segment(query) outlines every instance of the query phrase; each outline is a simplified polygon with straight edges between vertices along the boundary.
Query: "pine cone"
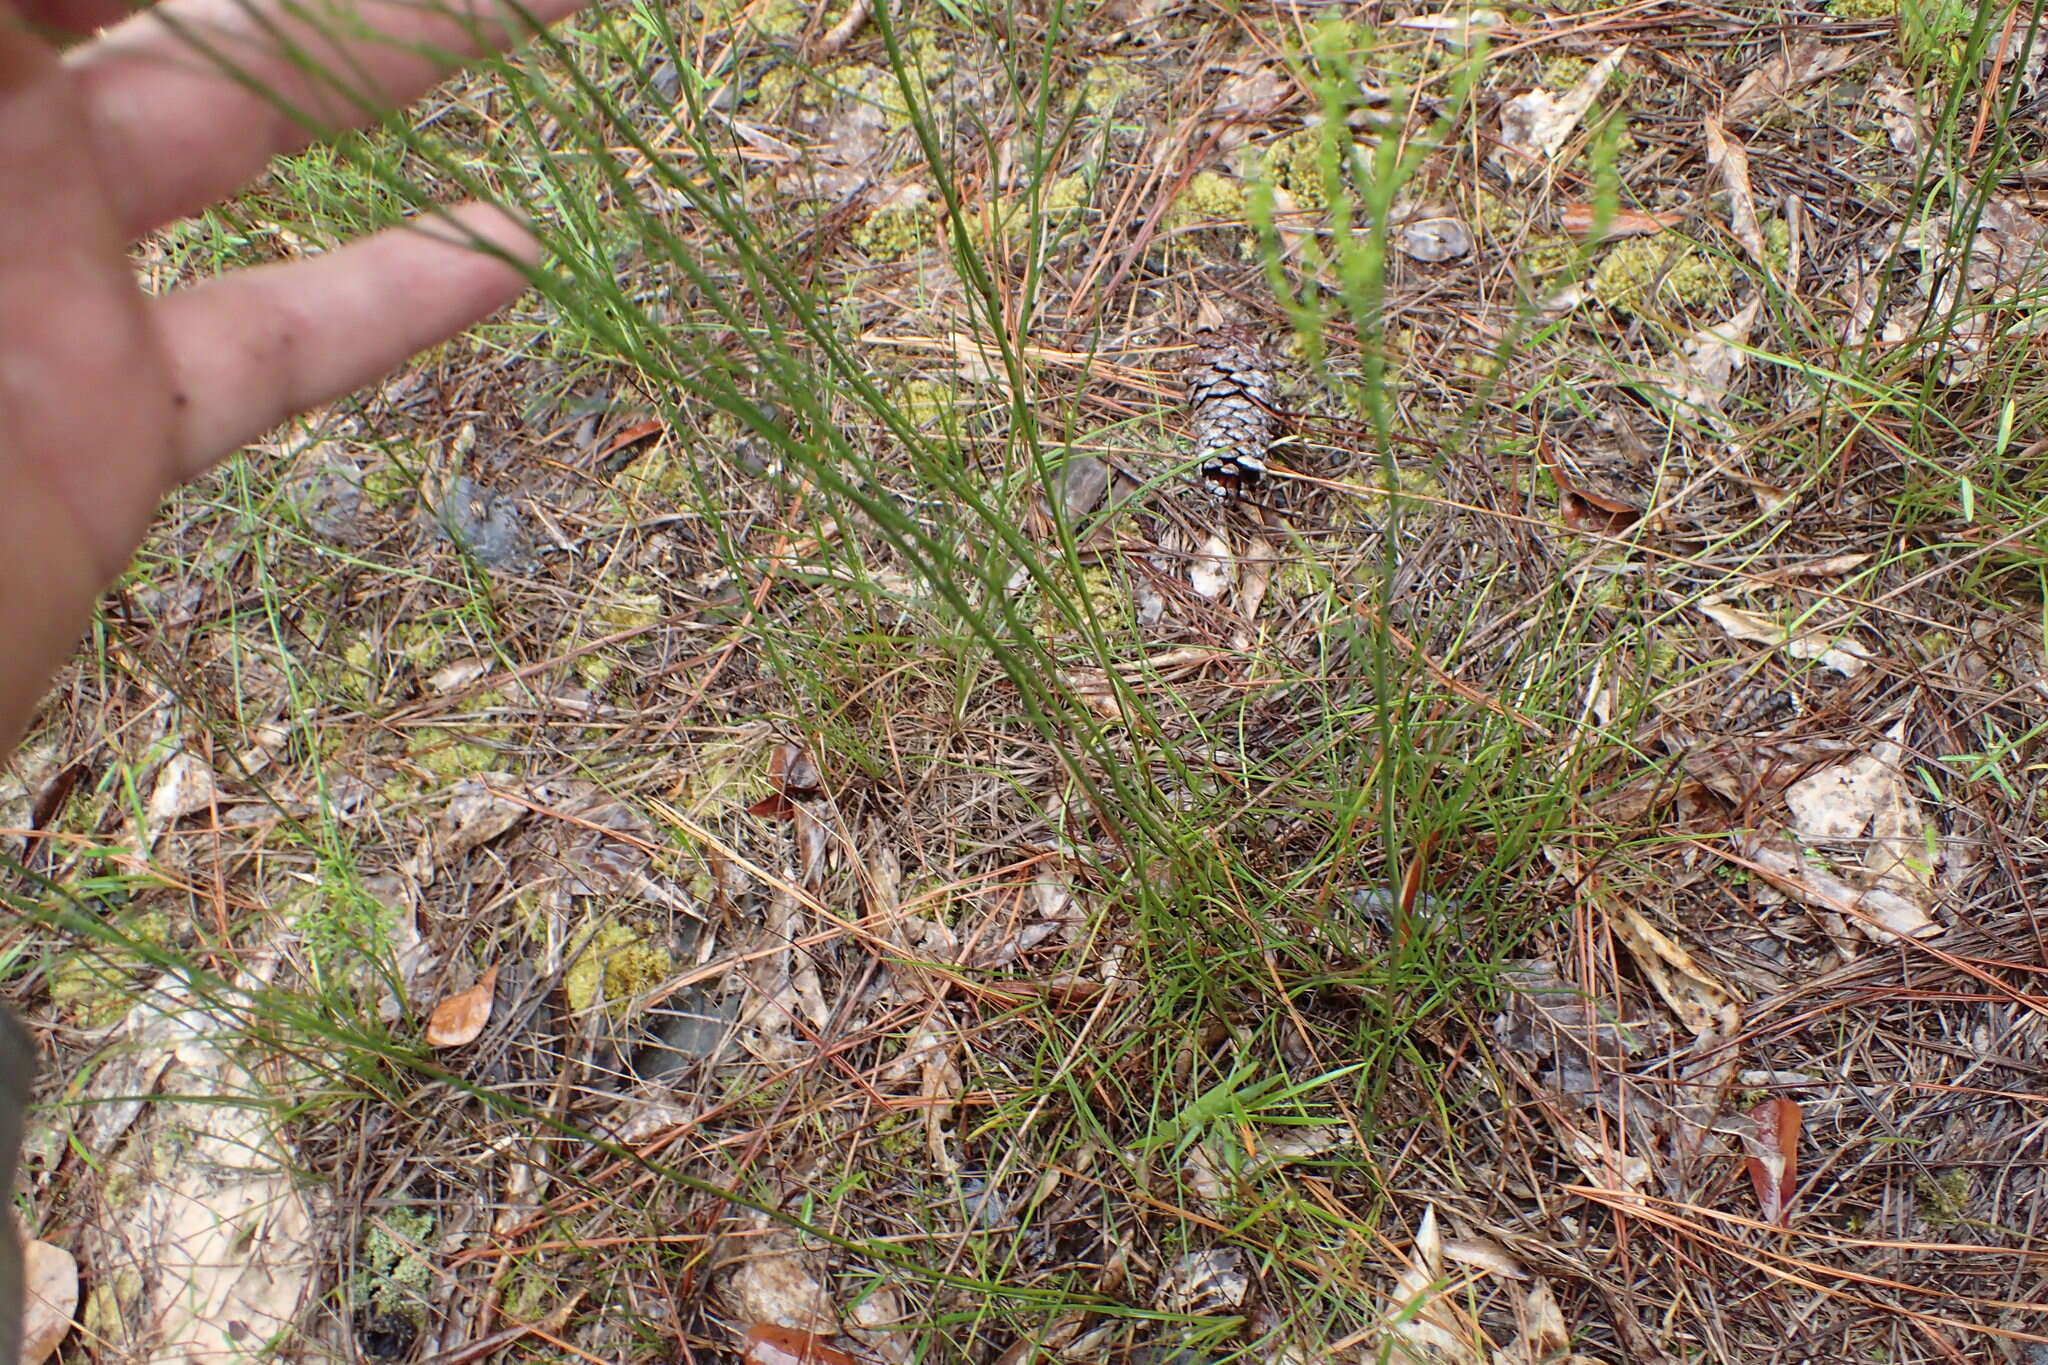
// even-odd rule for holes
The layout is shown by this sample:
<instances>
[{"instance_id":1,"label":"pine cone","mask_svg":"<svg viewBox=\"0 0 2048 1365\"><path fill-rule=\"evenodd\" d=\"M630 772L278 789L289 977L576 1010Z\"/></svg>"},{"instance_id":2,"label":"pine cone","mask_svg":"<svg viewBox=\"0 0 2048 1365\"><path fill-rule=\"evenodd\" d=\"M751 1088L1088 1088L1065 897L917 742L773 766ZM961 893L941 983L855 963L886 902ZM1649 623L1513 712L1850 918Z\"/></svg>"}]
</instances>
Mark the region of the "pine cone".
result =
<instances>
[{"instance_id":1,"label":"pine cone","mask_svg":"<svg viewBox=\"0 0 2048 1365\"><path fill-rule=\"evenodd\" d=\"M1253 329L1243 327L1203 328L1195 334L1195 350L1187 368L1188 400L1192 409L1194 446L1202 461L1201 471L1205 484L1224 497L1246 491L1266 473L1265 455L1273 440L1271 407L1274 379Z\"/></svg>"}]
</instances>

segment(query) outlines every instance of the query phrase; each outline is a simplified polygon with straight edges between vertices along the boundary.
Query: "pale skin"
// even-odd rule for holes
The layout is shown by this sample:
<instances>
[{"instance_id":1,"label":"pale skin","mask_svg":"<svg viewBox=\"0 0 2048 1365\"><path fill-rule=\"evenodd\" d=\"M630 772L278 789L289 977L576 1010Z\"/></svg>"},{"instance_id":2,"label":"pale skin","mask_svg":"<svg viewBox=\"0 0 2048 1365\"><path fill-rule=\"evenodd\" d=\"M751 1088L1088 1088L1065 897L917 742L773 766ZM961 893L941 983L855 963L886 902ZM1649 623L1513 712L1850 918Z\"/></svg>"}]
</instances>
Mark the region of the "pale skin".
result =
<instances>
[{"instance_id":1,"label":"pale skin","mask_svg":"<svg viewBox=\"0 0 2048 1365\"><path fill-rule=\"evenodd\" d=\"M479 49L478 22L493 45L525 37L495 22L493 0L365 0L345 6L356 22L395 41L329 39L302 16L323 2L282 6L275 0L174 0L130 17L117 0L0 0L0 758L4 756L88 621L95 598L126 564L167 492L290 416L377 380L411 355L484 317L517 296L540 249L517 220L477 204L305 259L232 273L154 298L138 288L127 249L141 235L230 194L311 136L273 97L331 129L363 122L368 112L279 54L282 40L385 106L403 105ZM273 94L267 98L191 49L192 33ZM547 24L575 9L579 0L522 0L525 15Z\"/></svg>"}]
</instances>

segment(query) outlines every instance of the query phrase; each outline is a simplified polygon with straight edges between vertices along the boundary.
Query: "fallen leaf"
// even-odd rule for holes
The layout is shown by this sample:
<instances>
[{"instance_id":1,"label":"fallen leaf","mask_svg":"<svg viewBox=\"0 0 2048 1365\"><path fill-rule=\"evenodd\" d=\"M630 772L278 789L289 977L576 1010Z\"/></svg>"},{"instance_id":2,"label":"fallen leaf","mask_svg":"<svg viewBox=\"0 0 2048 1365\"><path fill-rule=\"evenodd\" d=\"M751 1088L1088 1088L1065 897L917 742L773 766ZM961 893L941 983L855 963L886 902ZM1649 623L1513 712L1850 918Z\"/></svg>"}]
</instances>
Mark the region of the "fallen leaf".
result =
<instances>
[{"instance_id":1,"label":"fallen leaf","mask_svg":"<svg viewBox=\"0 0 2048 1365\"><path fill-rule=\"evenodd\" d=\"M519 788L517 779L509 773L485 773L462 781L456 786L437 823L436 852L438 861L445 863L462 856L510 831L530 813L529 805L506 794Z\"/></svg>"},{"instance_id":2,"label":"fallen leaf","mask_svg":"<svg viewBox=\"0 0 2048 1365\"><path fill-rule=\"evenodd\" d=\"M1567 527L1578 531L1612 536L1623 534L1641 520L1642 511L1625 503L1583 490L1559 485L1559 509L1561 518Z\"/></svg>"},{"instance_id":3,"label":"fallen leaf","mask_svg":"<svg viewBox=\"0 0 2048 1365\"><path fill-rule=\"evenodd\" d=\"M1709 165L1718 169L1730 200L1731 230L1756 264L1770 277L1777 273L1768 257L1751 185L1747 150L1739 140L1731 139L1717 118L1708 116L1703 123Z\"/></svg>"},{"instance_id":4,"label":"fallen leaf","mask_svg":"<svg viewBox=\"0 0 2048 1365\"><path fill-rule=\"evenodd\" d=\"M1388 1331L1394 1340L1381 1344L1394 1360L1437 1360L1449 1365L1478 1365L1484 1358L1478 1346L1478 1325L1458 1310L1458 1295L1447 1291L1444 1248L1434 1207L1427 1208L1419 1224L1407 1264L1395 1279L1388 1311Z\"/></svg>"},{"instance_id":5,"label":"fallen leaf","mask_svg":"<svg viewBox=\"0 0 2048 1365\"><path fill-rule=\"evenodd\" d=\"M768 779L771 793L747 807L749 814L786 821L795 819L798 812L795 802L815 799L823 795L822 775L816 763L801 746L792 742L778 744L770 756Z\"/></svg>"},{"instance_id":6,"label":"fallen leaf","mask_svg":"<svg viewBox=\"0 0 2048 1365\"><path fill-rule=\"evenodd\" d=\"M1799 90L1864 58L1867 50L1860 44L1828 44L1816 35L1799 39L1746 75L1723 106L1722 117L1729 122L1747 121L1784 101Z\"/></svg>"},{"instance_id":7,"label":"fallen leaf","mask_svg":"<svg viewBox=\"0 0 2048 1365\"><path fill-rule=\"evenodd\" d=\"M71 1252L45 1241L29 1240L22 1246L23 1297L19 1365L40 1365L56 1348L72 1328L80 1297L79 1268ZM9 1228L0 1227L0 1236L13 1235Z\"/></svg>"},{"instance_id":8,"label":"fallen leaf","mask_svg":"<svg viewBox=\"0 0 2048 1365\"><path fill-rule=\"evenodd\" d=\"M1570 1346L1569 1329L1547 1281L1537 1280L1517 1307L1519 1334L1501 1353L1498 1365L1547 1365L1560 1359Z\"/></svg>"},{"instance_id":9,"label":"fallen leaf","mask_svg":"<svg viewBox=\"0 0 2048 1365\"><path fill-rule=\"evenodd\" d=\"M213 771L204 760L192 753L182 750L169 758L160 768L145 810L145 835L152 844L180 819L210 808L223 797Z\"/></svg>"},{"instance_id":10,"label":"fallen leaf","mask_svg":"<svg viewBox=\"0 0 2048 1365\"><path fill-rule=\"evenodd\" d=\"M1741 1013L1734 993L1696 963L1689 950L1662 932L1626 903L1612 897L1604 901L1609 923L1660 996L1696 1038L1715 1037L1727 1040L1740 1029Z\"/></svg>"},{"instance_id":11,"label":"fallen leaf","mask_svg":"<svg viewBox=\"0 0 2048 1365\"><path fill-rule=\"evenodd\" d=\"M442 1001L432 1012L425 1033L427 1044L439 1048L460 1047L474 1041L488 1023L494 1007L494 994L499 968L493 963L475 985Z\"/></svg>"},{"instance_id":12,"label":"fallen leaf","mask_svg":"<svg viewBox=\"0 0 2048 1365\"><path fill-rule=\"evenodd\" d=\"M1529 1272L1497 1242L1487 1238L1486 1237L1444 1238L1443 1249L1446 1260L1470 1266L1501 1278L1522 1281L1530 1279Z\"/></svg>"},{"instance_id":13,"label":"fallen leaf","mask_svg":"<svg viewBox=\"0 0 2048 1365\"><path fill-rule=\"evenodd\" d=\"M1792 816L1792 831L1805 842L1867 840L1862 863L1872 883L1924 907L1932 904L1934 892L1927 861L1926 823L1910 784L1904 775L1903 720L1868 752L1809 775L1786 789L1786 801Z\"/></svg>"},{"instance_id":14,"label":"fallen leaf","mask_svg":"<svg viewBox=\"0 0 2048 1365\"><path fill-rule=\"evenodd\" d=\"M1429 217L1396 224L1391 230L1390 236L1396 249L1413 259L1426 263L1440 263L1469 255L1474 244L1470 229L1460 220L1450 217Z\"/></svg>"},{"instance_id":15,"label":"fallen leaf","mask_svg":"<svg viewBox=\"0 0 2048 1365\"><path fill-rule=\"evenodd\" d=\"M1745 1136L1746 1166L1758 1197L1764 1221L1784 1226L1797 1186L1797 1150L1803 1118L1797 1102L1779 1096L1763 1101L1749 1114L1755 1125L1755 1138Z\"/></svg>"},{"instance_id":16,"label":"fallen leaf","mask_svg":"<svg viewBox=\"0 0 2048 1365\"><path fill-rule=\"evenodd\" d=\"M1845 677L1856 677L1867 668L1869 653L1862 645L1846 637L1831 638L1819 631L1806 631L1797 636L1771 618L1755 612L1711 601L1695 605L1734 639L1783 648L1795 658L1813 660Z\"/></svg>"},{"instance_id":17,"label":"fallen leaf","mask_svg":"<svg viewBox=\"0 0 2048 1365\"><path fill-rule=\"evenodd\" d=\"M1230 588L1236 576L1235 558L1226 540L1212 532L1190 558L1186 572L1191 586L1197 594L1208 600L1217 600Z\"/></svg>"},{"instance_id":18,"label":"fallen leaf","mask_svg":"<svg viewBox=\"0 0 2048 1365\"><path fill-rule=\"evenodd\" d=\"M155 1096L122 1149L100 1157L116 1162L127 1179L102 1183L104 1206L90 1226L80 1256L98 1279L125 1265L151 1268L142 1291L122 1312L99 1350L158 1361L228 1361L244 1357L250 1344L290 1336L329 1257L319 1192L296 1177L300 1164L280 1133L273 1080L257 1080L222 1040L243 1036L247 1025L175 984L155 990L130 1016L120 1046L153 1060ZM110 1073L106 1081L119 1088L85 1097L115 1101L129 1095L130 1077ZM246 979L261 983L271 968L255 959L243 964ZM163 1152L177 1152L176 1161L158 1160Z\"/></svg>"},{"instance_id":19,"label":"fallen leaf","mask_svg":"<svg viewBox=\"0 0 2048 1365\"><path fill-rule=\"evenodd\" d=\"M1244 1253L1234 1248L1222 1248L1183 1254L1166 1273L1155 1292L1155 1305L1163 1311L1196 1315L1230 1315L1242 1311L1251 1296L1252 1282L1244 1264Z\"/></svg>"},{"instance_id":20,"label":"fallen leaf","mask_svg":"<svg viewBox=\"0 0 2048 1365\"><path fill-rule=\"evenodd\" d=\"M1923 938L1940 932L1926 908L1882 886L1859 890L1838 876L1810 865L1799 848L1788 841L1766 839L1752 834L1734 835L1735 852L1771 886L1809 905L1842 914L1872 941L1890 946L1900 937Z\"/></svg>"},{"instance_id":21,"label":"fallen leaf","mask_svg":"<svg viewBox=\"0 0 2048 1365\"><path fill-rule=\"evenodd\" d=\"M1878 108L1878 116L1894 151L1909 157L1917 157L1926 141L1923 123L1910 90L1901 74L1894 68L1887 67L1880 70L1869 83L1868 90Z\"/></svg>"},{"instance_id":22,"label":"fallen leaf","mask_svg":"<svg viewBox=\"0 0 2048 1365\"><path fill-rule=\"evenodd\" d=\"M1561 96L1539 89L1506 100L1500 110L1500 144L1488 158L1513 184L1543 171L1576 128L1629 50L1624 44L1603 55L1568 92Z\"/></svg>"},{"instance_id":23,"label":"fallen leaf","mask_svg":"<svg viewBox=\"0 0 2048 1365\"><path fill-rule=\"evenodd\" d=\"M741 1354L744 1365L857 1365L857 1358L850 1353L833 1346L822 1336L815 1333L795 1330L770 1323L755 1323L745 1334Z\"/></svg>"},{"instance_id":24,"label":"fallen leaf","mask_svg":"<svg viewBox=\"0 0 2048 1365\"><path fill-rule=\"evenodd\" d=\"M1582 239L1597 237L1602 242L1640 236L1650 236L1676 226L1684 221L1686 214L1676 211L1648 212L1618 207L1602 225L1594 205L1577 202L1565 206L1561 212L1561 227L1566 234Z\"/></svg>"},{"instance_id":25,"label":"fallen leaf","mask_svg":"<svg viewBox=\"0 0 2048 1365\"><path fill-rule=\"evenodd\" d=\"M1673 366L1650 376L1650 381L1712 427L1725 430L1728 425L1722 413L1734 374L1748 363L1745 347L1761 310L1761 297L1753 299L1726 321L1697 331L1682 341Z\"/></svg>"}]
</instances>

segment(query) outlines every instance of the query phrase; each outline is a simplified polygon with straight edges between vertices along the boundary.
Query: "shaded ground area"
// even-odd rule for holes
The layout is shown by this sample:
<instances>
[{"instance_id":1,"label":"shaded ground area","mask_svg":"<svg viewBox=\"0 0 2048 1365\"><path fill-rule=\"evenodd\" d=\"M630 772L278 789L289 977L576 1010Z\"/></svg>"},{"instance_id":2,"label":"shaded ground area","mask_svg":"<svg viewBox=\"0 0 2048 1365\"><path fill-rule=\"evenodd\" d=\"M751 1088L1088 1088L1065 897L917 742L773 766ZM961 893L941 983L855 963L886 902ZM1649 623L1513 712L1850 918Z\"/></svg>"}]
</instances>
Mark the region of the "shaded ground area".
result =
<instances>
[{"instance_id":1,"label":"shaded ground area","mask_svg":"<svg viewBox=\"0 0 2048 1365\"><path fill-rule=\"evenodd\" d=\"M589 24L565 58L616 104L610 120L539 117L499 78L449 92L429 113L435 143L556 211L566 283L175 502L7 775L1 822L27 914L6 929L7 992L37 1028L50 1103L29 1153L29 1222L81 1256L74 1358L251 1350L272 1335L349 1359L2035 1361L2047 1344L2035 1236L2043 1174L2038 884L2047 390L2032 345L2043 236L2029 191L2041 151L2026 12L1243 7L898 15L887 31L796 7ZM1194 485L1183 359L1198 326L1263 337L1284 437L1257 489L1220 503ZM165 281L243 255L305 250L373 204L376 184L317 153L281 171L230 215L151 244ZM385 147L438 193L445 166ZM541 173L506 148L536 137L555 152Z\"/></svg>"}]
</instances>

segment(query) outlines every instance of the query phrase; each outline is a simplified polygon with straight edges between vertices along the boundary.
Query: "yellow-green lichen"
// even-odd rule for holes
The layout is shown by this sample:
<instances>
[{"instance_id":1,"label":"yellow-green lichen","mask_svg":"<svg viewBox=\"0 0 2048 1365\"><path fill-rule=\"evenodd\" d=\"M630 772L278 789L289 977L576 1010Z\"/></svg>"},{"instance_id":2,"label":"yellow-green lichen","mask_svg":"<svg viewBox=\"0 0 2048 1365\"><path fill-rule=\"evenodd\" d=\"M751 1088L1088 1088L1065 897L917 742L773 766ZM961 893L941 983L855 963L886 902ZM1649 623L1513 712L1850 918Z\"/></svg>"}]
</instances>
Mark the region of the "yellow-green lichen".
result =
<instances>
[{"instance_id":1,"label":"yellow-green lichen","mask_svg":"<svg viewBox=\"0 0 2048 1365\"><path fill-rule=\"evenodd\" d=\"M1232 176L1216 171L1202 171L1193 176L1176 196L1166 214L1165 225L1169 230L1241 225L1247 221L1248 213L1246 190L1243 182Z\"/></svg>"},{"instance_id":2,"label":"yellow-green lichen","mask_svg":"<svg viewBox=\"0 0 2048 1365\"><path fill-rule=\"evenodd\" d=\"M338 659L328 669L328 681L334 693L343 699L363 705L375 700L380 691L382 676L375 645L365 636L356 636L343 648Z\"/></svg>"},{"instance_id":3,"label":"yellow-green lichen","mask_svg":"<svg viewBox=\"0 0 2048 1365\"><path fill-rule=\"evenodd\" d=\"M435 1219L425 1210L395 1208L377 1216L364 1238L362 1257L364 1280L356 1286L357 1301L377 1311L403 1315L417 1322L423 1321L433 1279L430 1251Z\"/></svg>"},{"instance_id":4,"label":"yellow-green lichen","mask_svg":"<svg viewBox=\"0 0 2048 1365\"><path fill-rule=\"evenodd\" d=\"M1930 1226L1939 1229L1951 1228L1965 1221L1974 1186L1970 1169L1958 1167L1938 1177L1923 1174L1915 1181L1921 1215Z\"/></svg>"},{"instance_id":5,"label":"yellow-green lichen","mask_svg":"<svg viewBox=\"0 0 2048 1365\"><path fill-rule=\"evenodd\" d=\"M1123 100L1144 88L1144 82L1128 61L1102 63L1084 70L1079 82L1080 103L1086 112L1097 114L1112 114Z\"/></svg>"},{"instance_id":6,"label":"yellow-green lichen","mask_svg":"<svg viewBox=\"0 0 2048 1365\"><path fill-rule=\"evenodd\" d=\"M78 1027L90 1030L109 1027L124 1018L134 1003L134 975L147 967L145 957L116 944L103 947L72 949L59 955L49 970L50 1002L75 1020ZM171 941L171 920L161 910L128 915L116 923L129 939L161 949Z\"/></svg>"},{"instance_id":7,"label":"yellow-green lichen","mask_svg":"<svg viewBox=\"0 0 2048 1365\"><path fill-rule=\"evenodd\" d=\"M807 90L810 85L812 73L798 66L790 64L779 64L760 74L751 94L751 101L768 110L781 109L794 95Z\"/></svg>"},{"instance_id":8,"label":"yellow-green lichen","mask_svg":"<svg viewBox=\"0 0 2048 1365\"><path fill-rule=\"evenodd\" d=\"M1595 297L1612 311L1635 315L1654 312L1657 307L1677 306L1694 310L1708 309L1729 301L1735 278L1734 264L1725 256L1708 253L1673 231L1622 241L1607 252L1595 268L1591 284Z\"/></svg>"},{"instance_id":9,"label":"yellow-green lichen","mask_svg":"<svg viewBox=\"0 0 2048 1365\"><path fill-rule=\"evenodd\" d=\"M627 925L605 920L587 929L572 946L568 967L564 969L563 988L571 1011L582 1012L601 1001L615 1014L623 1013L637 996L662 984L672 971L673 963L670 953Z\"/></svg>"},{"instance_id":10,"label":"yellow-green lichen","mask_svg":"<svg viewBox=\"0 0 2048 1365\"><path fill-rule=\"evenodd\" d=\"M657 624L666 616L666 609L660 593L648 587L644 578L634 574L597 604L595 614L597 619L606 625L620 630L643 629Z\"/></svg>"},{"instance_id":11,"label":"yellow-green lichen","mask_svg":"<svg viewBox=\"0 0 2048 1365\"><path fill-rule=\"evenodd\" d=\"M407 739L406 754L410 761L437 777L445 779L460 779L505 767L505 755L495 746L440 730L420 730Z\"/></svg>"},{"instance_id":12,"label":"yellow-green lichen","mask_svg":"<svg viewBox=\"0 0 2048 1365\"><path fill-rule=\"evenodd\" d=\"M951 415L957 407L959 394L953 386L929 379L910 379L897 386L894 395L897 406L912 423L920 427L926 427Z\"/></svg>"},{"instance_id":13,"label":"yellow-green lichen","mask_svg":"<svg viewBox=\"0 0 2048 1365\"><path fill-rule=\"evenodd\" d=\"M130 1342L132 1335L129 1324L142 1305L144 1287L141 1271L131 1266L116 1266L110 1275L94 1283L86 1298L79 1320L88 1337L103 1349L121 1346Z\"/></svg>"},{"instance_id":14,"label":"yellow-green lichen","mask_svg":"<svg viewBox=\"0 0 2048 1365\"><path fill-rule=\"evenodd\" d=\"M450 628L446 623L429 621L408 621L400 624L395 631L395 653L418 672L430 672L446 659L450 652Z\"/></svg>"},{"instance_id":15,"label":"yellow-green lichen","mask_svg":"<svg viewBox=\"0 0 2048 1365\"><path fill-rule=\"evenodd\" d=\"M852 230L851 237L854 245L874 260L898 260L924 250L936 240L937 232L935 217L930 206L920 198L907 202L887 205L878 209Z\"/></svg>"},{"instance_id":16,"label":"yellow-green lichen","mask_svg":"<svg viewBox=\"0 0 2048 1365\"><path fill-rule=\"evenodd\" d=\"M1900 10L1899 0L1829 0L1827 11L1831 17L1844 20L1859 21L1881 20L1896 17Z\"/></svg>"},{"instance_id":17,"label":"yellow-green lichen","mask_svg":"<svg viewBox=\"0 0 2048 1365\"><path fill-rule=\"evenodd\" d=\"M1348 155L1349 139L1339 129L1333 145L1331 133L1313 125L1285 135L1257 149L1246 160L1247 178L1264 180L1292 195L1300 212L1320 212L1330 204L1328 171L1335 166L1342 175L1341 159Z\"/></svg>"},{"instance_id":18,"label":"yellow-green lichen","mask_svg":"<svg viewBox=\"0 0 2048 1365\"><path fill-rule=\"evenodd\" d=\"M748 14L748 24L757 33L765 37L780 39L794 38L802 32L811 15L811 7L800 0L762 0L751 8Z\"/></svg>"}]
</instances>

